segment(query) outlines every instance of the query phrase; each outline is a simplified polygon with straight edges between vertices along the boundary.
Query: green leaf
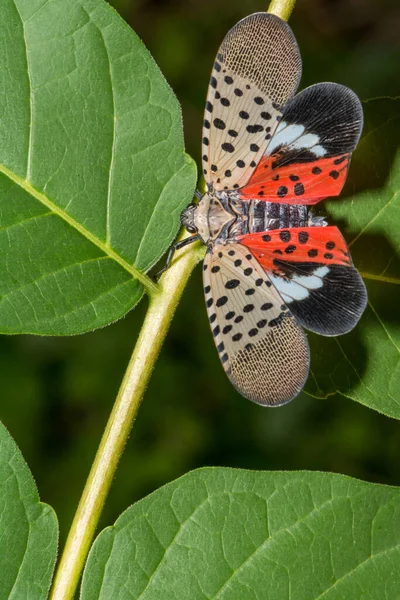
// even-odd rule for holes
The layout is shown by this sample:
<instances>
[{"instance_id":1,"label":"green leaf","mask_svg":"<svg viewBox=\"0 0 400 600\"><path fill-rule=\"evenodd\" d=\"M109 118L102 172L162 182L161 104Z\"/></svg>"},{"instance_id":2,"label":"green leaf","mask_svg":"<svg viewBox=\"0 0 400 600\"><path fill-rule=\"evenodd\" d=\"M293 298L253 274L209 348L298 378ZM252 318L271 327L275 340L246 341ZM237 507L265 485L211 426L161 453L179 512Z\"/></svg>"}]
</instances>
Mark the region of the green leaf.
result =
<instances>
[{"instance_id":1,"label":"green leaf","mask_svg":"<svg viewBox=\"0 0 400 600\"><path fill-rule=\"evenodd\" d=\"M0 6L0 332L7 333L65 334L79 333L103 326L123 316L142 296L144 287L155 290L155 286L145 273L163 254L175 236L179 222L179 213L192 197L196 174L194 162L184 153L180 107L172 91L142 43L111 7L101 0L4 0Z\"/></svg>"},{"instance_id":2,"label":"green leaf","mask_svg":"<svg viewBox=\"0 0 400 600\"><path fill-rule=\"evenodd\" d=\"M57 519L51 507L41 502L31 474L18 448L4 426L0 422L0 598L15 600L25 599L34 600L45 599L49 589L57 551L58 533Z\"/></svg>"},{"instance_id":3,"label":"green leaf","mask_svg":"<svg viewBox=\"0 0 400 600\"><path fill-rule=\"evenodd\" d=\"M364 133L351 165L348 190L353 189L353 195L342 200L332 200L326 205L331 216L329 221L338 225L348 241L354 262L364 278L368 290L369 304L359 324L350 334L330 339L310 335L311 355L311 374L306 389L309 394L322 398L337 392L389 416L400 418L400 330L399 325L400 281L400 262L399 258L400 238L400 156L397 152L400 136L400 101L387 98L367 101L364 105L365 119Z\"/></svg>"},{"instance_id":4,"label":"green leaf","mask_svg":"<svg viewBox=\"0 0 400 600\"><path fill-rule=\"evenodd\" d=\"M280 599L311 600L379 600L399 597L400 581L400 489L365 483L342 475L306 472L255 472L218 468L208 468L190 473L157 491L124 512L114 526L104 530L93 545L84 574L81 600L105 600L111 598L122 600L202 600L206 599L233 600Z\"/></svg>"}]
</instances>

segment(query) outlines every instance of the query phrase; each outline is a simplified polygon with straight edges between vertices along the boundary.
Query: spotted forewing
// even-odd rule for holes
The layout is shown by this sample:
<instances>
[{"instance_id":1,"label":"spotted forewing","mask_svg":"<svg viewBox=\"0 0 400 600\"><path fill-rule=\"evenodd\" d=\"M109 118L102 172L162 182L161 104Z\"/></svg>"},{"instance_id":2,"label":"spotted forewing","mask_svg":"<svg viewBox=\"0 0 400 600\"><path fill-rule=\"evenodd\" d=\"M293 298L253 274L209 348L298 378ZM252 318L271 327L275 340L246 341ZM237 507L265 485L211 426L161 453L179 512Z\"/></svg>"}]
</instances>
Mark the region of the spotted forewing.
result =
<instances>
[{"instance_id":1,"label":"spotted forewing","mask_svg":"<svg viewBox=\"0 0 400 600\"><path fill-rule=\"evenodd\" d=\"M207 97L203 129L203 170L206 181L213 184L215 190L237 189L247 182L264 152L277 127L282 116L282 108L296 91L301 75L301 60L297 44L291 29L285 22L271 14L257 13L242 20L228 33L219 50L214 64Z\"/></svg>"},{"instance_id":2,"label":"spotted forewing","mask_svg":"<svg viewBox=\"0 0 400 600\"><path fill-rule=\"evenodd\" d=\"M254 402L267 405L278 405L286 403L300 392L308 375L309 361L309 352L306 337L259 263L245 247L239 244L228 244L218 247L218 251L208 252L204 260L203 277L207 309L213 335L224 369L239 392Z\"/></svg>"}]
</instances>

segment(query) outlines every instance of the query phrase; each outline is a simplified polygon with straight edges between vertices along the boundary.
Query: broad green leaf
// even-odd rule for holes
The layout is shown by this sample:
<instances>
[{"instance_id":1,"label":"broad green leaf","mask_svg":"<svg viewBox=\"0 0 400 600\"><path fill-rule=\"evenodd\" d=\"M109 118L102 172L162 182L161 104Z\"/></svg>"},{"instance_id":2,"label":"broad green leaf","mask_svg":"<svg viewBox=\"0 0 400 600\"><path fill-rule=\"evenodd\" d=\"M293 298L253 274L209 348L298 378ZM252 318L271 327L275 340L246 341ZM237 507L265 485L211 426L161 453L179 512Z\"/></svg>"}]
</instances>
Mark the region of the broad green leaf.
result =
<instances>
[{"instance_id":1,"label":"broad green leaf","mask_svg":"<svg viewBox=\"0 0 400 600\"><path fill-rule=\"evenodd\" d=\"M364 104L365 118L364 133L351 165L350 176L357 183L355 193L346 199L330 201L327 206L331 222L338 224L346 237L355 263L365 280L369 297L369 304L358 326L349 334L331 339L310 335L312 373L307 384L306 391L315 397L324 397L337 391L348 397L389 416L400 418L400 329L399 324L400 282L400 154L396 155L400 137L400 100L386 99L371 100ZM361 185L363 191L356 191ZM385 172L385 180L380 174Z\"/></svg>"},{"instance_id":2,"label":"broad green leaf","mask_svg":"<svg viewBox=\"0 0 400 600\"><path fill-rule=\"evenodd\" d=\"M370 484L340 475L311 472L256 472L219 468L208 468L192 472L164 487L125 511L113 526L104 530L96 540L90 553L82 584L81 600L107 600L112 597L121 600L215 600L288 600L369 600L396 599L400 597L400 489Z\"/></svg>"},{"instance_id":3,"label":"broad green leaf","mask_svg":"<svg viewBox=\"0 0 400 600\"><path fill-rule=\"evenodd\" d=\"M27 599L32 600L44 600L47 596L57 552L58 528L56 516L51 507L40 502L33 478L18 448L4 426L0 423L0 598L11 600Z\"/></svg>"},{"instance_id":4,"label":"broad green leaf","mask_svg":"<svg viewBox=\"0 0 400 600\"><path fill-rule=\"evenodd\" d=\"M111 323L131 309L143 294L143 284L152 286L145 273L167 249L177 231L180 211L191 199L196 177L194 162L184 153L180 108L175 96L142 43L111 7L101 0L2 0L0 8L0 332L5 333L69 334L82 332Z\"/></svg>"}]
</instances>

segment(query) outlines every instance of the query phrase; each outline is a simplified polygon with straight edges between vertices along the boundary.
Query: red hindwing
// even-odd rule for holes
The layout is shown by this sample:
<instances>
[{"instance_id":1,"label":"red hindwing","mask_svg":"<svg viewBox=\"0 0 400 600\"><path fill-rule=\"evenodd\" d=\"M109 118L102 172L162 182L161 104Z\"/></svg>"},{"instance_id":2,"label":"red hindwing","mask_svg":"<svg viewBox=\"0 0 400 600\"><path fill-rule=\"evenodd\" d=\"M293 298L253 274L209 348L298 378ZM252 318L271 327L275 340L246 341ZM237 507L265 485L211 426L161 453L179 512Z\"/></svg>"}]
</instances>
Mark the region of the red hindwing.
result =
<instances>
[{"instance_id":1,"label":"red hindwing","mask_svg":"<svg viewBox=\"0 0 400 600\"><path fill-rule=\"evenodd\" d=\"M325 198L338 195L341 191L346 180L349 164L349 154L338 156L318 159L314 161L285 163L283 155L264 156L261 160L246 186L238 191L240 198L244 200L256 199L276 203L313 205Z\"/></svg>"},{"instance_id":2,"label":"red hindwing","mask_svg":"<svg viewBox=\"0 0 400 600\"><path fill-rule=\"evenodd\" d=\"M302 227L279 230L281 229L238 236L237 241L248 248L267 272L279 271L274 260L304 263L334 264L344 266L353 264L345 241L338 228L334 226L316 227Z\"/></svg>"}]
</instances>

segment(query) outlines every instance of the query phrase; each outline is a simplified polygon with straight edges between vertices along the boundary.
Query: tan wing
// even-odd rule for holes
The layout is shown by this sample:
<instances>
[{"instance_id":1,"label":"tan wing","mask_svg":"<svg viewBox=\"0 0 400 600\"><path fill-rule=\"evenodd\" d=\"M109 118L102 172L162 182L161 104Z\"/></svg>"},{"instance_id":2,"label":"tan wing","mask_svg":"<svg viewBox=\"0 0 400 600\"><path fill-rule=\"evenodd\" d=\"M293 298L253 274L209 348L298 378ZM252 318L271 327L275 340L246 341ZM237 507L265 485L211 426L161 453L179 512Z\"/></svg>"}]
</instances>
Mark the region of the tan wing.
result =
<instances>
[{"instance_id":1,"label":"tan wing","mask_svg":"<svg viewBox=\"0 0 400 600\"><path fill-rule=\"evenodd\" d=\"M290 27L276 16L266 13L255 13L242 20L229 31L218 52L209 85L203 129L203 170L207 184L211 182L216 190L235 189L246 184L264 152L277 126L282 114L282 108L297 89L301 74L301 59L296 41Z\"/></svg>"},{"instance_id":2,"label":"tan wing","mask_svg":"<svg viewBox=\"0 0 400 600\"><path fill-rule=\"evenodd\" d=\"M309 350L306 336L285 304L258 262L246 247L237 244L229 244L225 246L217 246L205 256L203 276L207 310L212 331L220 358L226 372L233 384L243 396L261 405L277 406L290 401L300 392L306 381L309 369Z\"/></svg>"}]
</instances>

